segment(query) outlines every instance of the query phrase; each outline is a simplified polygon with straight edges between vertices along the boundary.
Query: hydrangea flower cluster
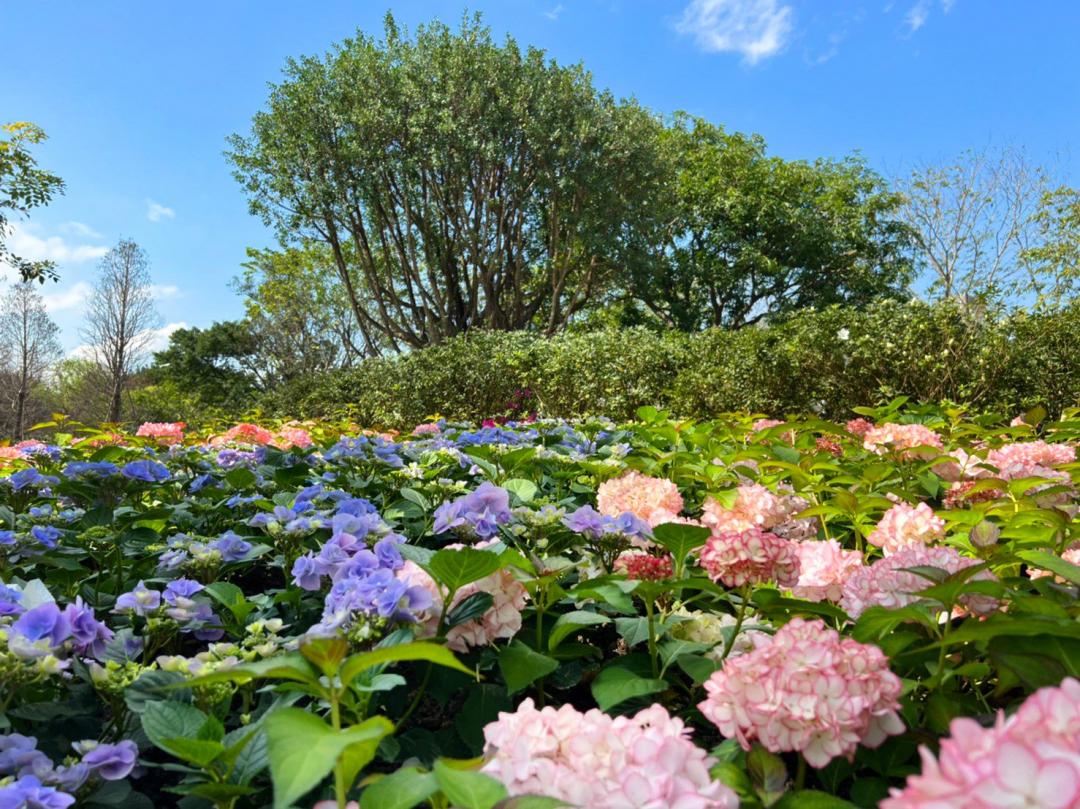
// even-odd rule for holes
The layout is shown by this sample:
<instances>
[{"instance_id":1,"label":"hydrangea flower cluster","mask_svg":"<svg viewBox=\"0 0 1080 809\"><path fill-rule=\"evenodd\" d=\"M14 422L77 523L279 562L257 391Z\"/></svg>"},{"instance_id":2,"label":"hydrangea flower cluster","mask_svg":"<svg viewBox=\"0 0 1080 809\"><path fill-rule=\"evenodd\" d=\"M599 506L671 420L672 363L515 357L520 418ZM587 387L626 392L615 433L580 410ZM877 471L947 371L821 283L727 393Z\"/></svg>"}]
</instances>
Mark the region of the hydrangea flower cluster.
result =
<instances>
[{"instance_id":1,"label":"hydrangea flower cluster","mask_svg":"<svg viewBox=\"0 0 1080 809\"><path fill-rule=\"evenodd\" d=\"M623 552L615 561L613 570L625 574L629 580L661 581L670 578L673 574L673 564L671 556L667 554L660 556L645 552Z\"/></svg>"},{"instance_id":2,"label":"hydrangea flower cluster","mask_svg":"<svg viewBox=\"0 0 1080 809\"><path fill-rule=\"evenodd\" d=\"M140 580L134 589L118 596L112 612L146 618L152 628L160 620L167 618L179 624L183 632L191 633L199 640L217 640L223 636L221 621L205 598L195 596L206 588L199 582L185 578L178 578L168 583L163 591L151 590Z\"/></svg>"},{"instance_id":3,"label":"hydrangea flower cluster","mask_svg":"<svg viewBox=\"0 0 1080 809\"><path fill-rule=\"evenodd\" d=\"M182 422L145 422L136 430L136 436L152 438L162 444L170 445L182 443L186 424Z\"/></svg>"},{"instance_id":4,"label":"hydrangea flower cluster","mask_svg":"<svg viewBox=\"0 0 1080 809\"><path fill-rule=\"evenodd\" d=\"M903 424L888 423L872 427L863 434L864 448L881 455L888 450L899 452L904 459L931 458L939 453L925 450L929 448L939 450L943 449L943 441L939 434L921 424Z\"/></svg>"},{"instance_id":5,"label":"hydrangea flower cluster","mask_svg":"<svg viewBox=\"0 0 1080 809\"><path fill-rule=\"evenodd\" d=\"M994 726L986 727L967 717L952 719L950 736L942 741L937 758L925 747L921 747L922 773L909 777L904 789L896 789L879 805L884 809L996 809L1000 807L1039 807L1043 809L1077 809L1080 805L1080 681L1069 677L1057 687L1043 688L1028 697L1015 714L1007 719L1000 711Z\"/></svg>"},{"instance_id":6,"label":"hydrangea flower cluster","mask_svg":"<svg viewBox=\"0 0 1080 809\"><path fill-rule=\"evenodd\" d=\"M450 606L451 611L466 599L477 593L486 593L492 596L492 605L479 617L454 626L447 633L447 646L456 651L465 652L471 647L491 646L496 640L512 638L522 627L521 611L528 600L527 591L510 570L504 568L459 589L455 594ZM433 578L415 563L407 560L397 572L398 579L409 586L423 589L428 594L430 605L417 613L418 637L431 637L435 635L442 616L443 593ZM489 542L478 546L485 547Z\"/></svg>"},{"instance_id":7,"label":"hydrangea flower cluster","mask_svg":"<svg viewBox=\"0 0 1080 809\"><path fill-rule=\"evenodd\" d=\"M929 544L944 537L945 521L934 514L933 510L925 503L921 502L915 506L901 501L886 511L876 526L867 536L867 542L881 548L886 556L910 547Z\"/></svg>"},{"instance_id":8,"label":"hydrangea flower cluster","mask_svg":"<svg viewBox=\"0 0 1080 809\"><path fill-rule=\"evenodd\" d=\"M887 657L876 647L842 637L819 620L811 621L795 618L778 631L770 644L730 660L704 684L708 696L698 707L725 737L737 739L747 750L755 739L771 752L799 751L811 766L822 768L836 756L851 757L859 744L874 748L889 736L903 732L904 726L898 714L901 680L889 670Z\"/></svg>"},{"instance_id":9,"label":"hydrangea flower cluster","mask_svg":"<svg viewBox=\"0 0 1080 809\"><path fill-rule=\"evenodd\" d=\"M919 602L917 593L932 586L933 582L909 569L917 567L932 567L951 574L968 567L979 564L979 560L963 556L954 548L947 546L913 546L897 552L870 565L854 569L844 581L841 605L852 618L857 618L870 606L880 606L893 609ZM965 607L979 613L988 613L997 608L997 601L990 597L966 593L960 601ZM974 574L974 580L994 580L993 574L985 570Z\"/></svg>"},{"instance_id":10,"label":"hydrangea flower cluster","mask_svg":"<svg viewBox=\"0 0 1080 809\"><path fill-rule=\"evenodd\" d=\"M645 475L635 470L630 470L621 476L601 483L597 491L597 510L604 515L616 517L629 512L653 527L662 523L672 521L683 509L683 499L676 485L670 481Z\"/></svg>"},{"instance_id":11,"label":"hydrangea flower cluster","mask_svg":"<svg viewBox=\"0 0 1080 809\"><path fill-rule=\"evenodd\" d=\"M1051 467L1076 462L1076 448L1067 444L1051 444L1041 440L1032 442L1024 442L1008 444L996 449L990 450L987 454L987 461L1000 470L1015 466L1022 467Z\"/></svg>"},{"instance_id":12,"label":"hydrangea flower cluster","mask_svg":"<svg viewBox=\"0 0 1080 809\"><path fill-rule=\"evenodd\" d=\"M736 809L740 803L734 792L708 774L715 761L689 739L689 730L660 705L654 705L630 717L613 718L595 709L582 713L568 705L537 710L531 698L523 701L513 713L500 713L498 720L484 727L486 761L481 771L503 782L511 796L544 795L592 809Z\"/></svg>"},{"instance_id":13,"label":"hydrangea flower cluster","mask_svg":"<svg viewBox=\"0 0 1080 809\"><path fill-rule=\"evenodd\" d=\"M719 532L710 536L700 554L700 564L712 579L732 588L753 584L773 582L783 588L796 586L799 580L799 557L797 544L766 531L753 527L741 532Z\"/></svg>"},{"instance_id":14,"label":"hydrangea flower cluster","mask_svg":"<svg viewBox=\"0 0 1080 809\"><path fill-rule=\"evenodd\" d=\"M815 602L828 601L838 604L842 598L844 583L855 571L863 566L863 555L857 551L844 549L836 539L827 540L809 540L797 543L796 548L799 560L799 578L792 590L794 596Z\"/></svg>"},{"instance_id":15,"label":"hydrangea flower cluster","mask_svg":"<svg viewBox=\"0 0 1080 809\"><path fill-rule=\"evenodd\" d=\"M652 547L650 525L639 517L628 511L615 516L600 513L590 506L585 505L562 517L562 523L572 531L594 541L609 537L623 537L636 547L644 549Z\"/></svg>"},{"instance_id":16,"label":"hydrangea flower cluster","mask_svg":"<svg viewBox=\"0 0 1080 809\"><path fill-rule=\"evenodd\" d=\"M89 739L71 745L78 756L69 756L64 764L58 765L37 748L37 738L11 733L0 737L0 778L14 777L9 783L0 782L0 807L18 809L64 809L76 802L75 794L87 783L101 780L112 781L125 779L134 768L139 753L134 741L124 740L116 744L104 744Z\"/></svg>"},{"instance_id":17,"label":"hydrangea flower cluster","mask_svg":"<svg viewBox=\"0 0 1080 809\"><path fill-rule=\"evenodd\" d=\"M719 613L682 609L674 611L673 616L677 621L670 632L673 637L695 643L706 644L715 647L705 655L718 661L724 659L723 652L728 633L735 631L736 617L728 613ZM731 657L746 653L771 642L771 634L756 628L754 615L750 614L745 617L739 633L734 639L726 657Z\"/></svg>"},{"instance_id":18,"label":"hydrangea flower cluster","mask_svg":"<svg viewBox=\"0 0 1080 809\"><path fill-rule=\"evenodd\" d=\"M807 501L787 491L778 494L759 483L750 482L738 485L733 505L728 509L711 496L704 501L701 522L715 533L728 532L740 532L753 528L769 531L789 539L803 539L816 534L816 523L811 519L797 519L793 516L809 506Z\"/></svg>"},{"instance_id":19,"label":"hydrangea flower cluster","mask_svg":"<svg viewBox=\"0 0 1080 809\"><path fill-rule=\"evenodd\" d=\"M435 520L433 529L437 534L453 530L468 537L491 538L497 534L500 526L509 522L512 516L509 503L509 492L489 482L485 481L473 491L452 501L442 504L435 512Z\"/></svg>"}]
</instances>

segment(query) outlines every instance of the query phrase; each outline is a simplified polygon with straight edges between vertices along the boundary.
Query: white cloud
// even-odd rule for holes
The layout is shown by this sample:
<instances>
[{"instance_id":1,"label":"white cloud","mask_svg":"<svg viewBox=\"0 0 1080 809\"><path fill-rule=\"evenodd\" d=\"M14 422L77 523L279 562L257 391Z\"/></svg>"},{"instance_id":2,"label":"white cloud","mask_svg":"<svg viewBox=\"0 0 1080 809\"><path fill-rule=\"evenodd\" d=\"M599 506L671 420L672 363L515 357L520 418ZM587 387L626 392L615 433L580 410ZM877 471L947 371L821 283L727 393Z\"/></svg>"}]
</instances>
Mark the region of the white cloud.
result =
<instances>
[{"instance_id":1,"label":"white cloud","mask_svg":"<svg viewBox=\"0 0 1080 809\"><path fill-rule=\"evenodd\" d=\"M167 324L149 334L149 338L146 344L146 352L151 353L164 350L168 345L169 339L172 333L179 330L188 328L188 323L181 321Z\"/></svg>"},{"instance_id":2,"label":"white cloud","mask_svg":"<svg viewBox=\"0 0 1080 809\"><path fill-rule=\"evenodd\" d=\"M781 5L775 0L692 0L675 26L679 33L692 36L700 48L707 51L741 53L745 63L752 65L782 50L792 30L793 10L790 5Z\"/></svg>"},{"instance_id":3,"label":"white cloud","mask_svg":"<svg viewBox=\"0 0 1080 809\"><path fill-rule=\"evenodd\" d=\"M140 333L139 343L143 343L145 354L149 360L152 353L164 350L168 345L169 339L172 333L179 330L188 328L188 324L182 321L167 324L159 328ZM85 359L94 359L93 347L86 344L81 344L70 351L68 356L72 358Z\"/></svg>"},{"instance_id":4,"label":"white cloud","mask_svg":"<svg viewBox=\"0 0 1080 809\"><path fill-rule=\"evenodd\" d=\"M948 14L952 9L955 5L956 0L941 0L941 5L944 13Z\"/></svg>"},{"instance_id":5,"label":"white cloud","mask_svg":"<svg viewBox=\"0 0 1080 809\"><path fill-rule=\"evenodd\" d=\"M175 218L175 211L171 208L147 198L147 218L152 222L159 222L165 219L171 219Z\"/></svg>"},{"instance_id":6,"label":"white cloud","mask_svg":"<svg viewBox=\"0 0 1080 809\"><path fill-rule=\"evenodd\" d=\"M150 293L152 298L156 300L162 300L176 297L180 295L180 287L173 285L157 285L155 284L150 286Z\"/></svg>"},{"instance_id":7,"label":"white cloud","mask_svg":"<svg viewBox=\"0 0 1080 809\"><path fill-rule=\"evenodd\" d=\"M101 258L109 249L104 246L72 243L59 236L43 235L39 226L28 223L10 223L6 246L12 253L23 258L34 261L50 260L59 264L84 262Z\"/></svg>"},{"instance_id":8,"label":"white cloud","mask_svg":"<svg viewBox=\"0 0 1080 809\"><path fill-rule=\"evenodd\" d=\"M91 285L84 281L80 281L67 288L53 292L43 292L44 307L50 312L64 311L79 308L85 305L93 291Z\"/></svg>"},{"instance_id":9,"label":"white cloud","mask_svg":"<svg viewBox=\"0 0 1080 809\"><path fill-rule=\"evenodd\" d=\"M544 16L553 21L556 21L564 10L564 6L560 3L549 10L544 12Z\"/></svg>"},{"instance_id":10,"label":"white cloud","mask_svg":"<svg viewBox=\"0 0 1080 809\"><path fill-rule=\"evenodd\" d=\"M84 223L75 221L69 221L58 226L58 230L63 233L75 236L92 239L102 239L103 235L92 228L92 227Z\"/></svg>"},{"instance_id":11,"label":"white cloud","mask_svg":"<svg viewBox=\"0 0 1080 809\"><path fill-rule=\"evenodd\" d=\"M929 4L928 0L920 0L915 5L910 8L905 17L905 21L911 34L915 32L925 25L929 15Z\"/></svg>"}]
</instances>

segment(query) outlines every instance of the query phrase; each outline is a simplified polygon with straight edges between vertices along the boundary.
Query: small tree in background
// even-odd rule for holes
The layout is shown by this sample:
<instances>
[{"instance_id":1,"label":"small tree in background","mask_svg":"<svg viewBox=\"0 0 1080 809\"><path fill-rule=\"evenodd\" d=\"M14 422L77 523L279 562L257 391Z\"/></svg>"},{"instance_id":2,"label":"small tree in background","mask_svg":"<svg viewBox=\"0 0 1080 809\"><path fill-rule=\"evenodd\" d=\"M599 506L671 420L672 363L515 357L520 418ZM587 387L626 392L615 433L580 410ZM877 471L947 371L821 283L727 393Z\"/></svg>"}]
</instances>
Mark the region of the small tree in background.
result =
<instances>
[{"instance_id":1,"label":"small tree in background","mask_svg":"<svg viewBox=\"0 0 1080 809\"><path fill-rule=\"evenodd\" d=\"M64 193L64 183L61 178L38 167L29 147L43 142L47 137L41 128L29 122L16 122L0 126L0 265L7 264L19 273L24 280L57 278L54 262L29 260L13 254L7 247L5 240L9 233L9 218L12 214L25 216L30 209L45 205L57 194Z\"/></svg>"},{"instance_id":2,"label":"small tree in background","mask_svg":"<svg viewBox=\"0 0 1080 809\"><path fill-rule=\"evenodd\" d=\"M23 439L29 400L34 390L41 385L50 369L63 355L58 339L59 328L46 312L42 297L29 280L10 286L0 309L0 348L4 352L8 384L4 386L3 396L12 415L9 427L11 436L16 440Z\"/></svg>"},{"instance_id":3,"label":"small tree in background","mask_svg":"<svg viewBox=\"0 0 1080 809\"><path fill-rule=\"evenodd\" d=\"M122 240L103 257L99 265L99 276L88 306L83 336L101 373L109 401L107 420L113 422L120 421L124 386L133 373L146 361L148 349L160 320L153 303L148 259L145 253L133 240Z\"/></svg>"}]
</instances>

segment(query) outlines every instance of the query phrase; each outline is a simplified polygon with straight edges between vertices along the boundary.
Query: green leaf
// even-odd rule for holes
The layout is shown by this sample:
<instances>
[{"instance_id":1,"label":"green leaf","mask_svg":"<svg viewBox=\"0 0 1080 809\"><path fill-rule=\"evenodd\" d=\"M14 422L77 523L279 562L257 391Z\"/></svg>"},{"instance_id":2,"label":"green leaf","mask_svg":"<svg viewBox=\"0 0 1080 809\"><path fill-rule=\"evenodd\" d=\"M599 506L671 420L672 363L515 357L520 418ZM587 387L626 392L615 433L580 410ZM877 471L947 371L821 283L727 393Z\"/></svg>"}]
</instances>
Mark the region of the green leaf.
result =
<instances>
[{"instance_id":1,"label":"green leaf","mask_svg":"<svg viewBox=\"0 0 1080 809\"><path fill-rule=\"evenodd\" d=\"M155 742L157 746L176 757L205 769L226 750L220 742L208 740L179 737L165 739Z\"/></svg>"},{"instance_id":2,"label":"green leaf","mask_svg":"<svg viewBox=\"0 0 1080 809\"><path fill-rule=\"evenodd\" d=\"M184 676L177 672L150 669L144 671L128 686L124 690L123 694L125 703L130 711L135 714L141 714L149 703L163 700L167 696L162 691L169 688L185 682ZM189 692L176 691L167 697L171 701L191 702L191 696Z\"/></svg>"},{"instance_id":3,"label":"green leaf","mask_svg":"<svg viewBox=\"0 0 1080 809\"><path fill-rule=\"evenodd\" d=\"M1051 572L1074 585L1080 585L1080 566L1075 565L1060 557L1044 551L1034 550L1024 550L1016 552L1017 556L1032 565Z\"/></svg>"},{"instance_id":4,"label":"green leaf","mask_svg":"<svg viewBox=\"0 0 1080 809\"><path fill-rule=\"evenodd\" d=\"M452 806L462 809L491 809L508 795L506 787L497 780L475 771L456 768L439 759L434 764L433 770L440 788Z\"/></svg>"},{"instance_id":5,"label":"green leaf","mask_svg":"<svg viewBox=\"0 0 1080 809\"><path fill-rule=\"evenodd\" d=\"M502 486L505 489L515 495L522 504L526 504L532 501L538 491L538 487L535 483L527 479L515 478L506 481Z\"/></svg>"},{"instance_id":6,"label":"green leaf","mask_svg":"<svg viewBox=\"0 0 1080 809\"><path fill-rule=\"evenodd\" d=\"M687 556L694 550L704 545L710 535L710 530L704 527L674 523L666 523L656 526L653 530L654 540L671 552L677 566L681 567Z\"/></svg>"},{"instance_id":7,"label":"green leaf","mask_svg":"<svg viewBox=\"0 0 1080 809\"><path fill-rule=\"evenodd\" d=\"M493 552L467 548L445 549L437 551L428 562L427 569L439 582L453 592L465 585L483 578L498 570L502 565L499 555Z\"/></svg>"},{"instance_id":8,"label":"green leaf","mask_svg":"<svg viewBox=\"0 0 1080 809\"><path fill-rule=\"evenodd\" d=\"M493 596L486 592L475 592L464 599L451 609L446 618L445 627L449 629L461 624L481 617L493 604Z\"/></svg>"},{"instance_id":9,"label":"green leaf","mask_svg":"<svg viewBox=\"0 0 1080 809\"><path fill-rule=\"evenodd\" d=\"M599 625L611 623L611 618L594 612L577 610L560 615L556 621L549 637L548 645L549 651L554 651L565 637L582 627Z\"/></svg>"},{"instance_id":10,"label":"green leaf","mask_svg":"<svg viewBox=\"0 0 1080 809\"><path fill-rule=\"evenodd\" d=\"M242 467L238 467L231 470L224 476L229 485L236 489L246 489L253 485L257 479L255 474L249 469Z\"/></svg>"},{"instance_id":11,"label":"green leaf","mask_svg":"<svg viewBox=\"0 0 1080 809\"><path fill-rule=\"evenodd\" d=\"M603 669L592 683L591 691L600 709L606 711L627 700L663 691L670 686L663 680L642 677L623 667L615 665L611 665Z\"/></svg>"},{"instance_id":12,"label":"green leaf","mask_svg":"<svg viewBox=\"0 0 1080 809\"><path fill-rule=\"evenodd\" d=\"M374 666L392 662L413 661L424 661L457 670L475 677L475 672L462 664L450 650L438 644L429 642L414 642L378 648L349 657L342 665L339 673L342 683L351 683L361 672Z\"/></svg>"},{"instance_id":13,"label":"green leaf","mask_svg":"<svg viewBox=\"0 0 1080 809\"><path fill-rule=\"evenodd\" d=\"M1080 639L1046 636L1000 637L991 640L988 648L991 659L997 667L1011 670L1025 686L1032 690L1058 684L1067 677L1080 677Z\"/></svg>"},{"instance_id":14,"label":"green leaf","mask_svg":"<svg viewBox=\"0 0 1080 809\"><path fill-rule=\"evenodd\" d=\"M421 493L412 488L404 487L400 491L401 496L407 501L413 503L421 508L424 513L431 511L431 505L427 498Z\"/></svg>"},{"instance_id":15,"label":"green leaf","mask_svg":"<svg viewBox=\"0 0 1080 809\"><path fill-rule=\"evenodd\" d=\"M380 739L393 731L393 725L383 717L373 717L362 724L344 730L336 731L315 715L297 708L278 708L265 719L271 774L274 786L274 809L286 809L316 786L331 772L339 758L351 745L369 743L377 745Z\"/></svg>"},{"instance_id":16,"label":"green leaf","mask_svg":"<svg viewBox=\"0 0 1080 809\"><path fill-rule=\"evenodd\" d=\"M195 739L199 731L206 723L207 717L202 711L187 703L175 701L157 701L147 703L140 718L143 729L147 736L154 745L168 752L172 752L165 742L178 738Z\"/></svg>"},{"instance_id":17,"label":"green leaf","mask_svg":"<svg viewBox=\"0 0 1080 809\"><path fill-rule=\"evenodd\" d=\"M411 809L427 799L439 790L437 779L432 773L425 772L416 767L404 767L393 773L380 778L365 789L360 798L360 809Z\"/></svg>"},{"instance_id":18,"label":"green leaf","mask_svg":"<svg viewBox=\"0 0 1080 809\"><path fill-rule=\"evenodd\" d=\"M514 703L503 687L493 684L484 684L471 689L468 696L453 723L457 732L470 749L470 753L479 755L484 745L484 728L488 723L496 721L499 712L511 712L514 708Z\"/></svg>"},{"instance_id":19,"label":"green leaf","mask_svg":"<svg viewBox=\"0 0 1080 809\"><path fill-rule=\"evenodd\" d=\"M182 794L196 796L226 806L231 805L230 800L252 794L257 791L252 787L238 784L206 782L189 786L185 786Z\"/></svg>"},{"instance_id":20,"label":"green leaf","mask_svg":"<svg viewBox=\"0 0 1080 809\"><path fill-rule=\"evenodd\" d=\"M512 694L522 690L535 681L553 672L559 666L558 661L537 652L516 639L499 652L499 667L507 687L508 693Z\"/></svg>"},{"instance_id":21,"label":"green leaf","mask_svg":"<svg viewBox=\"0 0 1080 809\"><path fill-rule=\"evenodd\" d=\"M916 606L910 606L892 609L880 606L871 606L860 615L852 631L852 637L862 643L875 642L894 630L900 624L906 622L915 622L931 630L936 629L936 622L927 609Z\"/></svg>"},{"instance_id":22,"label":"green leaf","mask_svg":"<svg viewBox=\"0 0 1080 809\"><path fill-rule=\"evenodd\" d=\"M184 687L223 682L247 683L254 679L282 679L305 683L318 688L319 682L319 673L299 652L292 652L221 670L187 680L176 687Z\"/></svg>"},{"instance_id":23,"label":"green leaf","mask_svg":"<svg viewBox=\"0 0 1080 809\"><path fill-rule=\"evenodd\" d=\"M349 649L348 641L343 638L335 637L331 638L315 638L304 641L299 649L302 656L317 667L325 676L330 677L336 674Z\"/></svg>"},{"instance_id":24,"label":"green leaf","mask_svg":"<svg viewBox=\"0 0 1080 809\"><path fill-rule=\"evenodd\" d=\"M784 794L777 803L773 804L772 809L859 809L856 805L828 793L812 790L799 790Z\"/></svg>"}]
</instances>

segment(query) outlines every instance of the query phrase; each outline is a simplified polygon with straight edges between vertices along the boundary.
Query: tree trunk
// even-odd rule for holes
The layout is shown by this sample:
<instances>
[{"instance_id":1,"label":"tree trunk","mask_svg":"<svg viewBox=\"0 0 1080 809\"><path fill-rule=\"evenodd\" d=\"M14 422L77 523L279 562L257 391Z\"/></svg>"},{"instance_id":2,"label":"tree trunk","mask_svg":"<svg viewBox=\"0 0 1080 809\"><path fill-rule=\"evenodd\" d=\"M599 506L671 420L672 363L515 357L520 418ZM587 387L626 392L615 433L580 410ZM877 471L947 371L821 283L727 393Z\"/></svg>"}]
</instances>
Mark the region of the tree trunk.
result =
<instances>
[{"instance_id":1,"label":"tree trunk","mask_svg":"<svg viewBox=\"0 0 1080 809\"><path fill-rule=\"evenodd\" d=\"M108 417L108 422L119 422L121 411L121 398L123 385L123 381L122 377L118 375L113 382L111 399Z\"/></svg>"},{"instance_id":2,"label":"tree trunk","mask_svg":"<svg viewBox=\"0 0 1080 809\"><path fill-rule=\"evenodd\" d=\"M25 404L27 396L26 386L21 386L17 394L15 419L13 429L13 437L15 441L21 441L23 437L25 410Z\"/></svg>"}]
</instances>

